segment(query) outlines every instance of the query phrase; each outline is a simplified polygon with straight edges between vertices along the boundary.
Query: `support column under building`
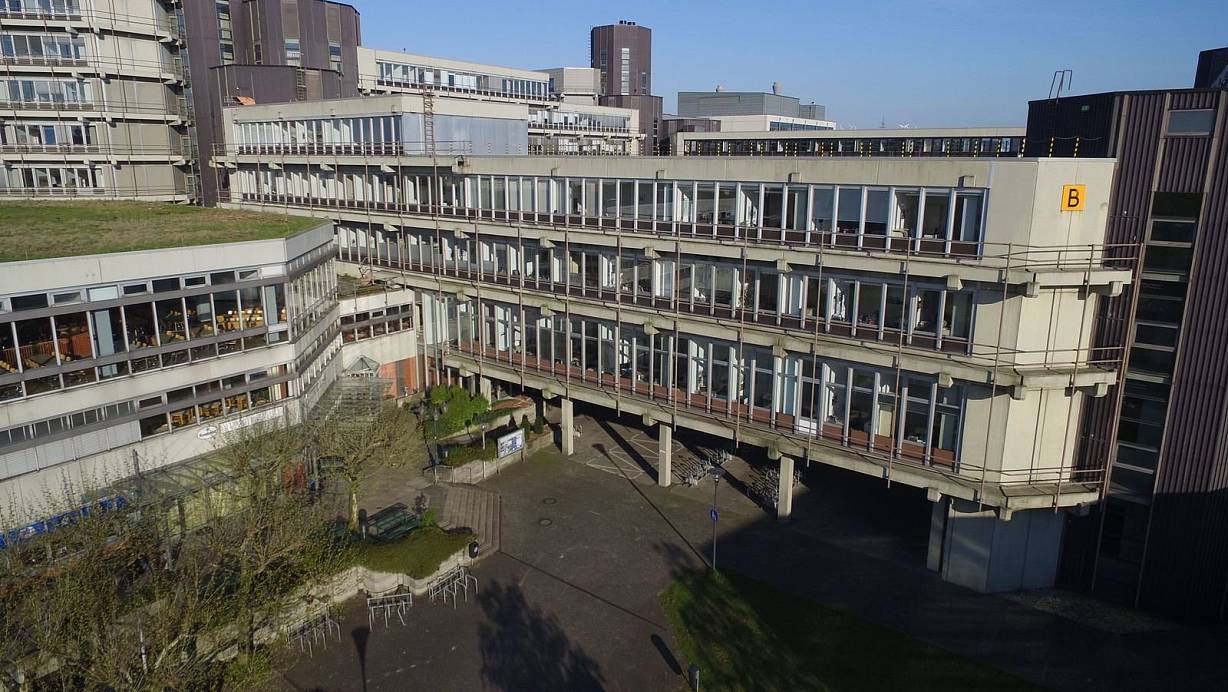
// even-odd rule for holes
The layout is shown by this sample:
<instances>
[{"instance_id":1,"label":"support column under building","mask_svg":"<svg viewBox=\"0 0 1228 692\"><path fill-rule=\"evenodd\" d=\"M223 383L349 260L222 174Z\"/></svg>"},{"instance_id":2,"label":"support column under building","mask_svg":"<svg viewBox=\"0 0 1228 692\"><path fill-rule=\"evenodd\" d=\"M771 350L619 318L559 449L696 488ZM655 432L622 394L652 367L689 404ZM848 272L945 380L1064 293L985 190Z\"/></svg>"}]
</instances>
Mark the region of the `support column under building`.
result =
<instances>
[{"instance_id":1,"label":"support column under building","mask_svg":"<svg viewBox=\"0 0 1228 692\"><path fill-rule=\"evenodd\" d=\"M565 398L561 400L561 436L560 445L562 453L566 456L571 456L574 452L574 426L573 403L570 399Z\"/></svg>"},{"instance_id":2,"label":"support column under building","mask_svg":"<svg viewBox=\"0 0 1228 692\"><path fill-rule=\"evenodd\" d=\"M935 501L931 517L930 542L926 567L939 573L944 580L982 592L1003 592L1051 587L1055 584L1066 513L1046 508L1012 511L982 509L974 502L943 497Z\"/></svg>"},{"instance_id":3,"label":"support column under building","mask_svg":"<svg viewBox=\"0 0 1228 692\"><path fill-rule=\"evenodd\" d=\"M667 487L672 484L672 426L662 423L658 427L659 436L658 455L658 486Z\"/></svg>"},{"instance_id":4,"label":"support column under building","mask_svg":"<svg viewBox=\"0 0 1228 692\"><path fill-rule=\"evenodd\" d=\"M479 394L487 399L487 401L493 403L493 388L491 379L486 377L479 377L478 384Z\"/></svg>"},{"instance_id":5,"label":"support column under building","mask_svg":"<svg viewBox=\"0 0 1228 692\"><path fill-rule=\"evenodd\" d=\"M794 474L794 459L781 455L778 482L777 515L779 520L787 520L791 517L794 486L793 480Z\"/></svg>"}]
</instances>

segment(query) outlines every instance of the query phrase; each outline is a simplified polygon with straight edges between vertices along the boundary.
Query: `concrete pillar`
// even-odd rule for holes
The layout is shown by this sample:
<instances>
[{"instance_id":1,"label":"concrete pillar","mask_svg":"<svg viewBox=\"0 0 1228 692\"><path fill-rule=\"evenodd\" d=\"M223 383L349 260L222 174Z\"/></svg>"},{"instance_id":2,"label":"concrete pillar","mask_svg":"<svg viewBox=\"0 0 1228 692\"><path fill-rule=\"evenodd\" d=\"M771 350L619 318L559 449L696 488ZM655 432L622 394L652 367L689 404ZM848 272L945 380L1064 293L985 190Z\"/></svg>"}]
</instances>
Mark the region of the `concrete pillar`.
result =
<instances>
[{"instance_id":1,"label":"concrete pillar","mask_svg":"<svg viewBox=\"0 0 1228 692\"><path fill-rule=\"evenodd\" d=\"M574 452L574 431L573 402L569 399L565 398L561 400L561 451L566 456L571 456Z\"/></svg>"},{"instance_id":2,"label":"concrete pillar","mask_svg":"<svg viewBox=\"0 0 1228 692\"><path fill-rule=\"evenodd\" d=\"M493 402L493 389L492 382L489 378L483 377L479 377L478 382L478 394L486 398L488 402Z\"/></svg>"},{"instance_id":3,"label":"concrete pillar","mask_svg":"<svg viewBox=\"0 0 1228 692\"><path fill-rule=\"evenodd\" d=\"M780 461L777 512L778 520L787 520L791 516L793 496L794 459L781 455Z\"/></svg>"},{"instance_id":4,"label":"concrete pillar","mask_svg":"<svg viewBox=\"0 0 1228 692\"><path fill-rule=\"evenodd\" d=\"M991 509L981 510L975 502L944 498L936 502L932 517L930 545L927 566L939 572L943 580L983 592L1003 592L1051 587L1055 584L1066 512L1049 509L1020 510L1008 513Z\"/></svg>"},{"instance_id":5,"label":"concrete pillar","mask_svg":"<svg viewBox=\"0 0 1228 692\"><path fill-rule=\"evenodd\" d=\"M658 457L658 485L662 487L670 487L672 480L672 426L661 423L658 427L659 434Z\"/></svg>"}]
</instances>

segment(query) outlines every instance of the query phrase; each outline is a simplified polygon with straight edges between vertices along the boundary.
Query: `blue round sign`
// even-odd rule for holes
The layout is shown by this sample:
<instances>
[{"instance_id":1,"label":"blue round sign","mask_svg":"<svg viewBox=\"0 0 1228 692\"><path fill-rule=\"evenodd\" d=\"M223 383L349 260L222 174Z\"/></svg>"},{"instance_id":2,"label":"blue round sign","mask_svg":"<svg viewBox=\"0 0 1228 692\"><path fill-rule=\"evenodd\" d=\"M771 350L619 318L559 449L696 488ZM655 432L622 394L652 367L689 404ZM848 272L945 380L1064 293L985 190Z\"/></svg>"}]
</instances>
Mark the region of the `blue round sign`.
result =
<instances>
[{"instance_id":1,"label":"blue round sign","mask_svg":"<svg viewBox=\"0 0 1228 692\"><path fill-rule=\"evenodd\" d=\"M716 508L714 507L710 509L710 517L712 522L718 522L719 516Z\"/></svg>"}]
</instances>

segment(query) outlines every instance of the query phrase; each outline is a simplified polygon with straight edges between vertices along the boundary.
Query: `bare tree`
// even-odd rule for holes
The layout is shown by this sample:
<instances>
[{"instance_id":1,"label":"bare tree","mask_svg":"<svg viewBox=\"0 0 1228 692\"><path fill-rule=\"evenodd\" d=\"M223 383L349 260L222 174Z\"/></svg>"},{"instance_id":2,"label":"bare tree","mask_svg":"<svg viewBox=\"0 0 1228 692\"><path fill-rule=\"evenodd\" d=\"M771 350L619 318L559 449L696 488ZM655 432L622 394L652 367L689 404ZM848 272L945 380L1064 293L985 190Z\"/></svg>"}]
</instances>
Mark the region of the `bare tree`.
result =
<instances>
[{"instance_id":1,"label":"bare tree","mask_svg":"<svg viewBox=\"0 0 1228 692\"><path fill-rule=\"evenodd\" d=\"M358 530L359 494L371 474L381 468L397 468L405 466L421 451L422 443L416 432L416 422L408 411L390 403L382 404L372 415L347 415L341 410L315 424L312 434L321 459L327 461L326 470L344 480L347 486L348 526L351 532Z\"/></svg>"}]
</instances>

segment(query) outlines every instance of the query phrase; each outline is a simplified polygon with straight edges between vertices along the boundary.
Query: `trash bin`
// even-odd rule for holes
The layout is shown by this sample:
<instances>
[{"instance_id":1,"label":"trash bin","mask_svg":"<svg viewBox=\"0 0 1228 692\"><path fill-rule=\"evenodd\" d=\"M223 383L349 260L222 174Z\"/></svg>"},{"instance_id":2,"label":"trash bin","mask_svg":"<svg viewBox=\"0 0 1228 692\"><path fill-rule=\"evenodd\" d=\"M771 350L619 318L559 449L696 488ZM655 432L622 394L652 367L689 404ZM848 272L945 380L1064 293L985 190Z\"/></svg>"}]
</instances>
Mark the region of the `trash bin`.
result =
<instances>
[{"instance_id":1,"label":"trash bin","mask_svg":"<svg viewBox=\"0 0 1228 692\"><path fill-rule=\"evenodd\" d=\"M479 543L476 541L472 541L468 546L468 552L470 559L476 558L479 552Z\"/></svg>"}]
</instances>

